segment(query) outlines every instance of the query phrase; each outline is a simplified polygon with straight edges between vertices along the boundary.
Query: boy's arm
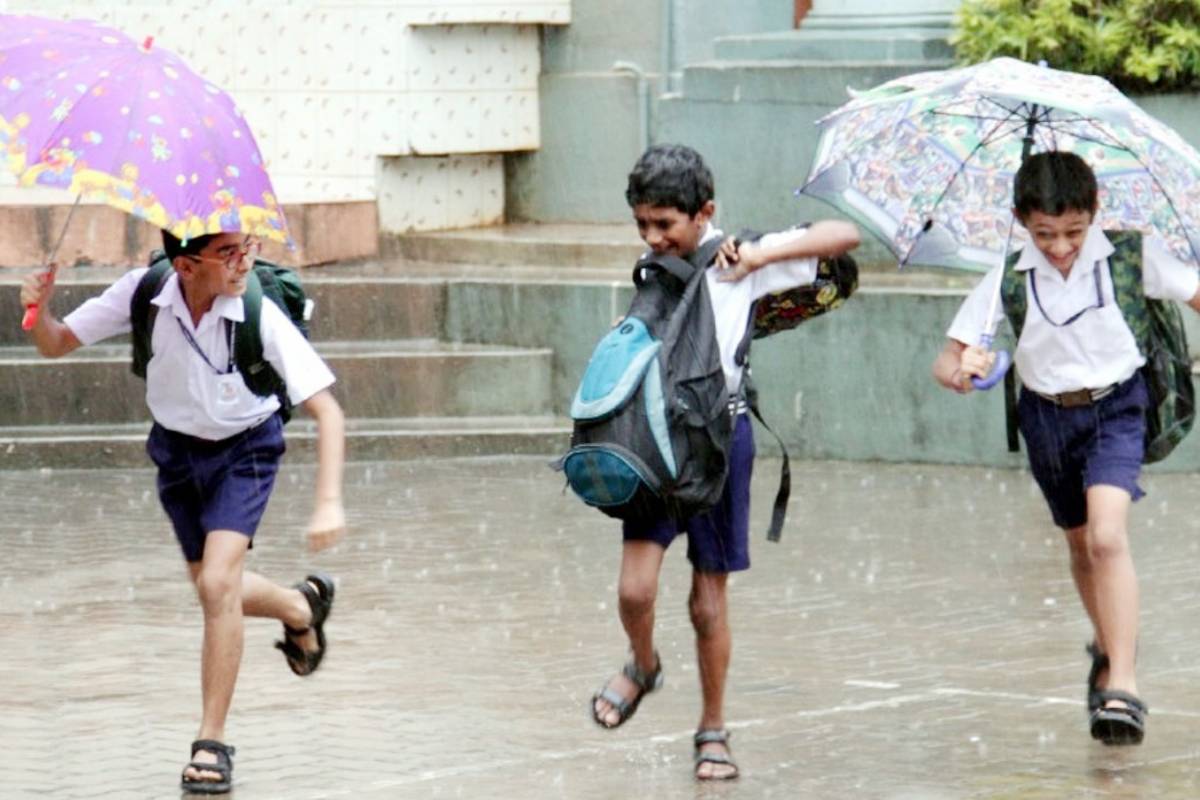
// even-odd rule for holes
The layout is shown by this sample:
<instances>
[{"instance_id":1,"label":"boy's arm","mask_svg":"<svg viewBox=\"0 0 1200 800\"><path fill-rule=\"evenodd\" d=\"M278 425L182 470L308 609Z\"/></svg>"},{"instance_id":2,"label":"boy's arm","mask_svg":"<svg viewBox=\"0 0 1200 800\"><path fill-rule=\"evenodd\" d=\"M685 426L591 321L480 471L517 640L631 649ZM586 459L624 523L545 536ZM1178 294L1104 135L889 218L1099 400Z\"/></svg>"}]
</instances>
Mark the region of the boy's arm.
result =
<instances>
[{"instance_id":1,"label":"boy's arm","mask_svg":"<svg viewBox=\"0 0 1200 800\"><path fill-rule=\"evenodd\" d=\"M67 325L55 318L50 308L50 301L54 293L55 277L54 270L40 270L27 275L22 284L20 295L22 306L26 307L35 305L40 307L35 324L29 333L40 354L45 357L56 358L67 354L81 346L81 342Z\"/></svg>"},{"instance_id":2,"label":"boy's arm","mask_svg":"<svg viewBox=\"0 0 1200 800\"><path fill-rule=\"evenodd\" d=\"M853 223L835 220L821 220L809 226L803 235L790 238L775 245L763 246L757 243L741 242L733 253L730 247L724 248L721 254L733 268L722 271L720 279L724 281L737 281L769 264L781 261L839 255L857 247L861 241L859 230Z\"/></svg>"},{"instance_id":3,"label":"boy's arm","mask_svg":"<svg viewBox=\"0 0 1200 800\"><path fill-rule=\"evenodd\" d=\"M1189 306L1194 310L1200 313L1200 289L1198 289L1191 299L1187 301L1187 305Z\"/></svg>"},{"instance_id":4,"label":"boy's arm","mask_svg":"<svg viewBox=\"0 0 1200 800\"><path fill-rule=\"evenodd\" d=\"M309 525L307 535L309 550L314 552L328 548L340 540L346 533L345 515L342 500L344 454L344 416L339 404L328 389L323 389L301 403L308 414L315 419L317 426L317 454L318 464L315 491L315 506Z\"/></svg>"},{"instance_id":5,"label":"boy's arm","mask_svg":"<svg viewBox=\"0 0 1200 800\"><path fill-rule=\"evenodd\" d=\"M996 355L978 346L969 346L955 339L948 338L942 350L933 362L932 373L936 381L944 387L963 394L973 391L972 377L984 377L989 373Z\"/></svg>"}]
</instances>

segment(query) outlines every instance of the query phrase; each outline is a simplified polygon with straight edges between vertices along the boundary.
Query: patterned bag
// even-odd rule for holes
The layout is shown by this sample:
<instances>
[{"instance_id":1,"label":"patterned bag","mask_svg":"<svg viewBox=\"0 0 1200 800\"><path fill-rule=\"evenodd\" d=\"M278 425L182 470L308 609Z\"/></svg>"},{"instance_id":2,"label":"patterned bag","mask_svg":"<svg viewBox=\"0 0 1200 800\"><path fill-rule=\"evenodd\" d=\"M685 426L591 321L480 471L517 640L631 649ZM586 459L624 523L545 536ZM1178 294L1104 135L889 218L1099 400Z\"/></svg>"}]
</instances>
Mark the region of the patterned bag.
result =
<instances>
[{"instance_id":1,"label":"patterned bag","mask_svg":"<svg viewBox=\"0 0 1200 800\"><path fill-rule=\"evenodd\" d=\"M1142 270L1142 234L1136 231L1105 231L1115 249L1109 260L1116 302L1146 361L1141 370L1147 387L1150 401L1147 406L1144 463L1154 463L1167 457L1191 429L1195 419L1195 391L1192 379L1192 364L1181 313L1174 302L1145 297ZM1019 340L1027 307L1024 275L1014 270L1019 254L1011 254L1002 282L1001 293L1004 308L1015 335Z\"/></svg>"},{"instance_id":2,"label":"patterned bag","mask_svg":"<svg viewBox=\"0 0 1200 800\"><path fill-rule=\"evenodd\" d=\"M816 277L811 284L792 288L764 296L756 302L753 314L753 338L758 339L797 327L802 322L838 308L854 293L858 284L858 265L848 253L834 257L821 257L818 261ZM762 237L758 234L744 231L738 238L745 241L752 241Z\"/></svg>"}]
</instances>

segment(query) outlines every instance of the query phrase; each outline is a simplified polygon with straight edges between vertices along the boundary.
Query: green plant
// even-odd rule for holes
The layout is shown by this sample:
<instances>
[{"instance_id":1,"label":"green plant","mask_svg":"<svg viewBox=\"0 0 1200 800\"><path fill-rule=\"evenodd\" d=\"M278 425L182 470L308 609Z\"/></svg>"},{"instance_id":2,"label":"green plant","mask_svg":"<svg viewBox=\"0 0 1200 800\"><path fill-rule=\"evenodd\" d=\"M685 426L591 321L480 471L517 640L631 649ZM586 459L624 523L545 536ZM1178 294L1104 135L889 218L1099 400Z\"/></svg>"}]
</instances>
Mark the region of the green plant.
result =
<instances>
[{"instance_id":1,"label":"green plant","mask_svg":"<svg viewBox=\"0 0 1200 800\"><path fill-rule=\"evenodd\" d=\"M1104 76L1124 91L1153 92L1200 88L1200 0L965 0L957 13L955 30L951 38L961 63L975 63L999 56L1009 56L1032 62L1044 59L1051 67Z\"/></svg>"}]
</instances>

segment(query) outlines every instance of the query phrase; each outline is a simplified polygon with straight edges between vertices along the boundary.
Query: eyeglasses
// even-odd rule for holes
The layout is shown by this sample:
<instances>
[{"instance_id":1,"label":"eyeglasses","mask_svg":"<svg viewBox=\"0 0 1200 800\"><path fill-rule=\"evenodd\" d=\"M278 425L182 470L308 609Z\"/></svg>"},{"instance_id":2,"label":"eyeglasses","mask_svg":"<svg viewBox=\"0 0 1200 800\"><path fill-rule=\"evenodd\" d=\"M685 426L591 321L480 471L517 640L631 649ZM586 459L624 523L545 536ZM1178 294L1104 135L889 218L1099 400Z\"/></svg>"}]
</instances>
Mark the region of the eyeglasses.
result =
<instances>
[{"instance_id":1,"label":"eyeglasses","mask_svg":"<svg viewBox=\"0 0 1200 800\"><path fill-rule=\"evenodd\" d=\"M210 256L190 255L189 257L199 261L212 261L221 263L227 270L236 270L243 260L248 258L252 261L257 258L262 248L262 241L256 237L249 237L239 245L228 246L222 250L232 247L230 251L214 257Z\"/></svg>"}]
</instances>

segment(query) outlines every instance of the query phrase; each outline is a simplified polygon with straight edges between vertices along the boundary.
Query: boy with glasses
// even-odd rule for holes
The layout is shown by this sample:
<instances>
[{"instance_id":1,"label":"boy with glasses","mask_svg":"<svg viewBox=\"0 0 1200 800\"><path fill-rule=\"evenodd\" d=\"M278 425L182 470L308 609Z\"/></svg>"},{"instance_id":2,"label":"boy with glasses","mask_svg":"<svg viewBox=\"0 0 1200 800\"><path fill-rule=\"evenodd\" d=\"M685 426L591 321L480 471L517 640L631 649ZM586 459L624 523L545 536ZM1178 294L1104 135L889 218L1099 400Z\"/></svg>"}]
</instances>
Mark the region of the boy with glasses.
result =
<instances>
[{"instance_id":1,"label":"boy with glasses","mask_svg":"<svg viewBox=\"0 0 1200 800\"><path fill-rule=\"evenodd\" d=\"M181 780L184 792L212 794L231 790L233 748L224 744L224 728L241 660L245 615L278 619L285 625L285 639L279 645L294 673L308 676L320 665L326 646L323 625L331 610L335 586L331 577L317 573L288 590L242 567L270 495L284 447L279 397L251 393L233 362L231 329L245 320L242 299L260 244L240 233L215 233L183 242L164 231L164 249L174 271L151 302L158 307L151 335L152 353L146 368L146 401L154 421L146 449L158 468L159 500L172 523L203 610L202 723ZM265 358L285 382L289 399L316 419L318 464L314 509L307 532L310 551L330 547L345 534L342 483L345 420L329 389L335 378L307 340L275 303L263 302L259 325ZM132 329L130 302L147 267L130 271L59 322L47 306L54 292L54 271L32 273L22 282L21 301L42 308L29 334L41 355L54 358Z\"/></svg>"}]
</instances>

